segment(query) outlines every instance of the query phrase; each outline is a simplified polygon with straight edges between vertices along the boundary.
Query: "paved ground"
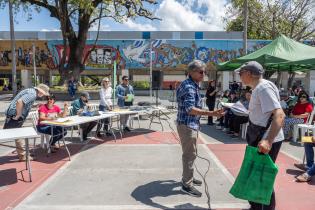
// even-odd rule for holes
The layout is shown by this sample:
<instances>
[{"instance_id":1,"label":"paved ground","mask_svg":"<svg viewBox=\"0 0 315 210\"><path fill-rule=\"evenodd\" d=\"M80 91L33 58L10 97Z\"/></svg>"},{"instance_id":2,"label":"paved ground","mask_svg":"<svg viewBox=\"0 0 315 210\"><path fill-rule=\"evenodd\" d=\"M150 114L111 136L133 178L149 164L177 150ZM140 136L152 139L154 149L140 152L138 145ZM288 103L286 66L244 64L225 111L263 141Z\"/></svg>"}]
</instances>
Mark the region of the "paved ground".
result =
<instances>
[{"instance_id":1,"label":"paved ground","mask_svg":"<svg viewBox=\"0 0 315 210\"><path fill-rule=\"evenodd\" d=\"M141 129L136 129L125 135L125 139L115 141L111 138L97 139L92 139L87 143L80 143L77 138L68 143L73 156L71 161L67 160L65 151L63 149L47 158L42 150L37 151L38 160L32 162L34 178L33 182L29 184L27 173L24 169L24 164L16 162L15 155L11 153L13 149L0 147L0 177L7 177L0 182L0 210L13 207L17 209L106 209L110 210L121 209L125 210L166 209L207 209L207 199L204 193L201 198L194 198L180 193L181 155L181 148L172 132L174 115L172 120L163 121L164 131L161 131L160 125L154 124L152 129L148 129L149 120L141 120ZM203 125L198 147L198 154L210 160L210 169L206 177L211 197L211 208L216 209L248 209L248 203L232 197L228 192L239 170L243 157L245 145L244 140L233 140L221 131L216 130L212 127ZM314 180L308 184L294 182L294 175L302 172L293 168L293 163L303 157L303 148L299 145L285 142L283 146L277 163L280 168L275 187L277 195L277 210L305 210L314 209L315 184ZM198 158L196 164L203 175L207 169L207 163ZM204 187L199 187L200 191L204 191ZM201 119L204 125L206 119ZM202 178L197 173L197 177Z\"/></svg>"}]
</instances>

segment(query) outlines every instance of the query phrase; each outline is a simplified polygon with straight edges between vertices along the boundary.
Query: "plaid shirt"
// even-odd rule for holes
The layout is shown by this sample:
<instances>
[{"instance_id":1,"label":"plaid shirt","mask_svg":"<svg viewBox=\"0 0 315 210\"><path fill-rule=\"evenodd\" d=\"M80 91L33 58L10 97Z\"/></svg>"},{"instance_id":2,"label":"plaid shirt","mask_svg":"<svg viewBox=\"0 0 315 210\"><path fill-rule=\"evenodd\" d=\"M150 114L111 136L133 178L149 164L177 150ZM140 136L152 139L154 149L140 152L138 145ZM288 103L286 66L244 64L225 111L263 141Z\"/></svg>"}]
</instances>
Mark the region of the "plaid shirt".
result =
<instances>
[{"instance_id":1,"label":"plaid shirt","mask_svg":"<svg viewBox=\"0 0 315 210\"><path fill-rule=\"evenodd\" d=\"M25 120L32 106L36 99L37 95L37 93L35 89L33 88L27 88L29 89L25 89L18 93L15 97L11 102L8 108L5 113L7 117L12 117L16 116L16 104L19 99L21 99L24 105L23 108L22 112L22 116Z\"/></svg>"},{"instance_id":2,"label":"plaid shirt","mask_svg":"<svg viewBox=\"0 0 315 210\"><path fill-rule=\"evenodd\" d=\"M177 90L176 95L178 104L177 123L179 124L183 124L192 129L197 130L199 129L200 121L199 123L200 117L201 116L191 115L189 113L192 109L194 107L201 109L202 107L201 101L201 97L199 91L199 87L197 83L195 82L190 78L188 78L181 83Z\"/></svg>"}]
</instances>

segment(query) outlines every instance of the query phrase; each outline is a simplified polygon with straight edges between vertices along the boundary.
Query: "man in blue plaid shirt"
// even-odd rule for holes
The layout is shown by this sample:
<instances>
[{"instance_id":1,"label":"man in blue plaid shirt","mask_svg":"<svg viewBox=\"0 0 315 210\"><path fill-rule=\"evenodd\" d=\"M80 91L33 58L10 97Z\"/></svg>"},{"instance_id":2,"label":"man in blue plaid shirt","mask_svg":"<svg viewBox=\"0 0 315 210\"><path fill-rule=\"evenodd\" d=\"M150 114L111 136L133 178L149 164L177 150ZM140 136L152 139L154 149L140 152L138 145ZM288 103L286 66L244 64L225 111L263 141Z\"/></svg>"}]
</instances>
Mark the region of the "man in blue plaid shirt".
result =
<instances>
[{"instance_id":1,"label":"man in blue plaid shirt","mask_svg":"<svg viewBox=\"0 0 315 210\"><path fill-rule=\"evenodd\" d=\"M194 170L193 168L194 162L196 158L197 153L196 148L197 134L199 129L200 124L199 120L201 115L222 117L221 110L213 111L202 110L201 102L201 98L199 90L199 82L203 81L205 72L206 65L202 61L198 60L193 60L188 66L188 78L181 83L177 90L178 113L177 116L177 128L181 143L183 153L182 156L183 171L182 176L182 186L181 191L182 191L192 196L201 197L202 193L197 190L193 185L201 186L202 182L194 178L193 175Z\"/></svg>"}]
</instances>

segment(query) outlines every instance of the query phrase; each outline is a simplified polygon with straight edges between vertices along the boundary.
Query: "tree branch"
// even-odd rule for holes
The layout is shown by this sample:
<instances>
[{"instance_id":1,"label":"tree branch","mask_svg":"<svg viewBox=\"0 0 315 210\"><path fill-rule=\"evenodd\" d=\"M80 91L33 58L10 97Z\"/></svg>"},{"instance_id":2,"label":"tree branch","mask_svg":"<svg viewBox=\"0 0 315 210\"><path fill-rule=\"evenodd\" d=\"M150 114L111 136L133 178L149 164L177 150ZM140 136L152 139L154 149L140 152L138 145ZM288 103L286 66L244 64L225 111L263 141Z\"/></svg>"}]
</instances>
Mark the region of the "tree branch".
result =
<instances>
[{"instance_id":1,"label":"tree branch","mask_svg":"<svg viewBox=\"0 0 315 210\"><path fill-rule=\"evenodd\" d=\"M57 8L49 4L48 5L48 1L40 2L42 1L34 0L21 0L21 2L26 3L30 3L31 5L35 5L45 8L50 11L51 15L51 17L54 17L58 19L60 18Z\"/></svg>"}]
</instances>

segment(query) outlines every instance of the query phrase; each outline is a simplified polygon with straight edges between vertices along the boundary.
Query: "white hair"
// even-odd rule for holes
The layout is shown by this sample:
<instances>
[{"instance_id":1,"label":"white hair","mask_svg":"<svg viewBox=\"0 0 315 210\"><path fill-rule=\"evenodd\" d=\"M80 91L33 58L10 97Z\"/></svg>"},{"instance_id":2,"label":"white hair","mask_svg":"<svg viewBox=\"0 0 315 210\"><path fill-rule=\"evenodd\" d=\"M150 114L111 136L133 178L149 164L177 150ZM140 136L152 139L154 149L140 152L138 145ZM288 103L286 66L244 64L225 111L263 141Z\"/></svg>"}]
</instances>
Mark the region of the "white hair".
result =
<instances>
[{"instance_id":1,"label":"white hair","mask_svg":"<svg viewBox=\"0 0 315 210\"><path fill-rule=\"evenodd\" d=\"M190 73L199 69L201 69L206 68L206 64L204 62L200 60L194 60L188 64L188 73Z\"/></svg>"}]
</instances>

